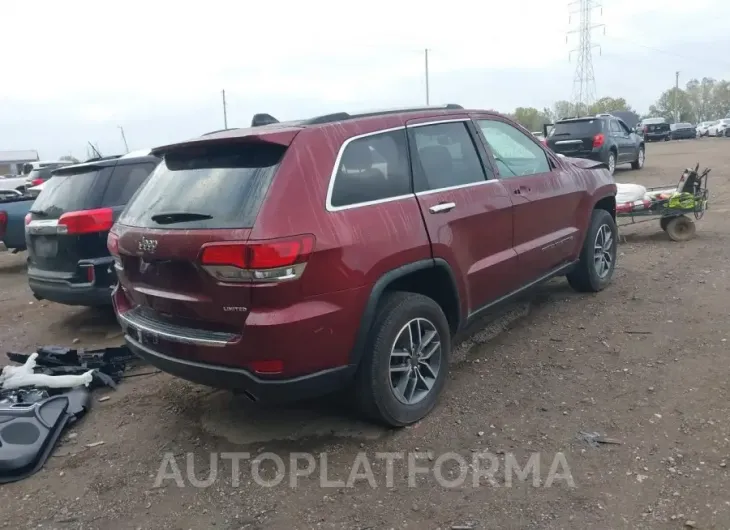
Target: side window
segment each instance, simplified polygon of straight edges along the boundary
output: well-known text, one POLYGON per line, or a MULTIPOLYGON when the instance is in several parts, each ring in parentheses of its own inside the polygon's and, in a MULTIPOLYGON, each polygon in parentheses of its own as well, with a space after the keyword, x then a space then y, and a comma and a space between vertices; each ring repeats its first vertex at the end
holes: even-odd
POLYGON ((619 125, 623 133, 627 134, 631 134, 631 130, 629 128, 623 121, 618 121, 619 125))
POLYGON ((622 132, 621 128, 616 120, 610 120, 610 132, 616 134, 621 134, 622 132))
POLYGON ((417 153, 413 153, 414 165, 414 178, 416 191, 425 191, 483 182, 487 177, 472 137, 468 130, 466 122, 454 122, 430 125, 411 127, 410 131, 411 139, 417 153))
POLYGON ((398 130, 385 133, 375 134, 354 140, 349 143, 342 154, 337 170, 330 200, 332 206, 341 207, 402 196, 411 193, 411 189, 405 130, 398 130))
POLYGON ((140 186, 154 169, 155 163, 141 163, 137 164, 120 165, 116 166, 110 178, 110 180, 102 198, 102 206, 124 206, 140 186))
POLYGON ((502 178, 531 175, 550 172, 551 168, 546 155, 542 148, 520 130, 504 122, 492 120, 480 120, 478 124, 491 150, 502 178))

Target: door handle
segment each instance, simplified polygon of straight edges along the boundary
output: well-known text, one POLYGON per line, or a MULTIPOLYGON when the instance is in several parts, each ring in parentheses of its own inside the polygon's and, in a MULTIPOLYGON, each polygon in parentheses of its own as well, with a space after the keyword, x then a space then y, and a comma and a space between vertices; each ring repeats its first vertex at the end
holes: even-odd
POLYGON ((516 188, 514 189, 513 193, 516 194, 520 194, 523 192, 529 192, 532 190, 528 187, 523 185, 516 188))
POLYGON ((433 214, 447 212, 451 210, 456 207, 456 203, 452 202, 443 202, 445 203, 440 203, 430 207, 429 209, 430 213, 435 213, 433 214))

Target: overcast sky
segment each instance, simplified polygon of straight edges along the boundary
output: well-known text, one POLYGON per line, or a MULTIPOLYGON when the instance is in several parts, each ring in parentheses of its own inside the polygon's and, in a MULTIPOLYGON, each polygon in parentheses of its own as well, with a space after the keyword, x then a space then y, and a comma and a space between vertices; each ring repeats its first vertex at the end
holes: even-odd
MULTIPOLYGON (((571 96, 575 56, 569 61, 569 50, 578 45, 577 34, 567 40, 569 0, 373 0, 350 2, 324 0, 259 2, 247 0, 211 0, 186 2, 166 0, 0 0, 1 71, 0 96, 0 150, 36 149, 44 160, 68 154, 84 157, 88 140, 98 144, 105 155, 124 151, 119 128, 123 125, 131 150, 189 138, 224 126, 220 90, 226 88, 229 126, 247 126, 254 112, 267 112, 283 120, 337 111, 425 104, 424 48, 430 48, 430 103, 453 103, 508 112, 517 106, 543 107, 571 96)), ((607 25, 594 31, 594 66, 598 96, 623 96, 642 113, 662 91, 673 85, 675 71, 680 70, 680 85, 693 77, 730 78, 730 0, 603 0, 603 15, 596 9, 593 22, 607 25)))

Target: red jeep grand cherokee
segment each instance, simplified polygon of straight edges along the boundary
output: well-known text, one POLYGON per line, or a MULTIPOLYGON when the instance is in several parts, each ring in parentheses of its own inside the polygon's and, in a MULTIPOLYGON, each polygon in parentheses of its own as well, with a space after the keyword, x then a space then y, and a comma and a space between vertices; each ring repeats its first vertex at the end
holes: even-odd
POLYGON ((256 400, 298 399, 350 385, 362 410, 373 418, 397 427, 422 419, 434 406, 446 380, 453 335, 478 316, 547 279, 563 274, 577 291, 598 292, 609 284, 616 262, 615 184, 604 164, 560 157, 544 148, 529 132, 499 114, 448 106, 354 114, 341 113, 282 124, 268 115, 256 115, 251 128, 222 131, 153 151, 164 159, 125 209, 107 240, 120 280, 112 298, 129 347, 141 357, 165 371, 198 383, 241 391, 256 400))

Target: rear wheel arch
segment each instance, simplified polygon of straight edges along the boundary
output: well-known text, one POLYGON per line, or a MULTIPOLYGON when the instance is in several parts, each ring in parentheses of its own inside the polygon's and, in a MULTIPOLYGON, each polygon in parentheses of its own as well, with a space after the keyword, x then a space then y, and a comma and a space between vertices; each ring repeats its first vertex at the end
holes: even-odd
POLYGON ((462 321, 460 298, 456 280, 453 270, 445 260, 438 258, 422 260, 407 264, 387 272, 376 281, 371 291, 363 313, 353 349, 350 355, 350 365, 358 365, 362 358, 369 334, 376 316, 379 304, 387 292, 400 291, 418 293, 433 299, 441 308, 446 316, 451 333, 455 334, 461 325, 462 321))

